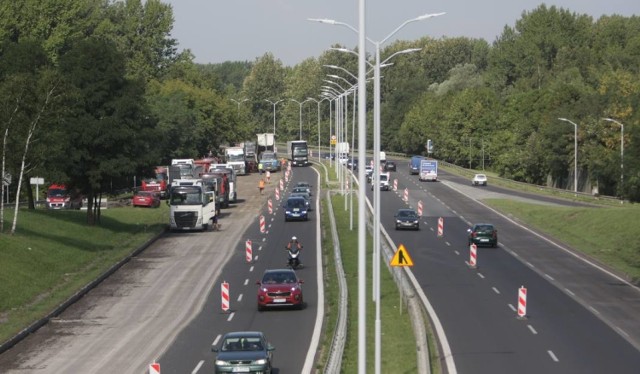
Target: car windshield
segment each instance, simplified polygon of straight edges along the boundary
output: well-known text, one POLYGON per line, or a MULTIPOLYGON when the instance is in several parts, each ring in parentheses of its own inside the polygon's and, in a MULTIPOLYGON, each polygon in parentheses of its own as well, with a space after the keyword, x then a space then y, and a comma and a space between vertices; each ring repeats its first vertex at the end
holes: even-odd
POLYGON ((48 190, 48 196, 51 197, 63 197, 67 195, 67 191, 64 189, 53 189, 53 188, 48 190))
POLYGON ((407 210, 402 210, 400 211, 399 211, 397 216, 400 218, 413 218, 417 217, 417 214, 415 212, 407 210))
POLYGON ((258 337, 229 337, 231 338, 226 338, 222 346, 222 351, 260 351, 265 349, 260 338, 258 337))
POLYGON ((381 174, 380 177, 380 181, 388 181, 388 175, 385 174, 381 174))
POLYGON ((486 176, 483 174, 477 174, 476 177, 478 179, 486 179, 486 176))
POLYGON ((263 277, 262 283, 267 284, 289 284, 296 283, 296 275, 292 272, 267 272, 263 277))
POLYGON ((475 231, 482 232, 493 231, 494 229, 495 228, 491 225, 477 225, 475 231))
POLYGON ((305 202, 304 198, 296 198, 294 199, 289 199, 287 203, 288 207, 288 208, 292 209, 297 208, 304 208, 305 206, 305 202))

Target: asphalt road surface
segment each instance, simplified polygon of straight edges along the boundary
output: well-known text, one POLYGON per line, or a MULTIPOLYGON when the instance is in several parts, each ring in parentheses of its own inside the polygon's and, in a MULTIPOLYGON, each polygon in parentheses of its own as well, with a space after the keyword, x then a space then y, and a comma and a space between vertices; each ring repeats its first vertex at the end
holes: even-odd
MULTIPOLYGON (((276 345, 276 367, 293 369, 280 372, 301 372, 310 348, 315 355, 312 333, 318 334, 316 312, 318 308, 314 250, 315 221, 301 223, 306 226, 298 235, 309 242, 303 259, 308 265, 304 270, 306 309, 300 313, 285 311, 255 313, 255 280, 260 276, 241 273, 250 267, 240 263, 245 257, 245 252, 238 250, 247 238, 254 238, 257 245, 264 245, 257 224, 258 213, 265 210, 268 196, 273 194, 280 174, 272 173, 272 183, 266 185, 265 195, 258 194, 259 175, 238 176, 239 202, 222 211, 222 230, 216 232, 168 233, 51 322, 0 356, 0 373, 146 373, 149 363, 160 360, 163 373, 211 372, 214 356, 210 348, 217 335, 232 329, 264 329, 276 345), (219 281, 223 278, 232 283, 232 296, 246 286, 245 302, 232 301, 231 311, 235 317, 228 322, 230 315, 222 315, 220 307, 219 281), (294 349, 297 358, 286 361, 287 349, 294 349), (252 285, 240 285, 246 275, 252 285)), ((268 265, 284 265, 285 253, 270 257, 265 251, 255 261, 256 272, 268 265)), ((280 229, 269 235, 269 250, 286 245, 288 232, 280 229)))

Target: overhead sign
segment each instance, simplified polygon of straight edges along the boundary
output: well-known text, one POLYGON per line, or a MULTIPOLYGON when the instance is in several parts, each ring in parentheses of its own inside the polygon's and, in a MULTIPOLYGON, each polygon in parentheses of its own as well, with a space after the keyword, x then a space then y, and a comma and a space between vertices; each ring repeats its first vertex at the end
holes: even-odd
POLYGON ((390 263, 390 265, 395 267, 402 266, 413 266, 414 264, 409 254, 404 246, 405 245, 400 244, 392 259, 390 263))

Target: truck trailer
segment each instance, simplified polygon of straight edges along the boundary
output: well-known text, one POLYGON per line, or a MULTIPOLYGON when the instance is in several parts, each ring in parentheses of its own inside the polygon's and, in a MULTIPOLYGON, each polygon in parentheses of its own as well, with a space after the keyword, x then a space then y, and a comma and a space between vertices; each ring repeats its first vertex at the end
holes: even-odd
POLYGON ((430 159, 422 159, 420 162, 420 166, 419 181, 437 181, 438 173, 438 161, 430 159))

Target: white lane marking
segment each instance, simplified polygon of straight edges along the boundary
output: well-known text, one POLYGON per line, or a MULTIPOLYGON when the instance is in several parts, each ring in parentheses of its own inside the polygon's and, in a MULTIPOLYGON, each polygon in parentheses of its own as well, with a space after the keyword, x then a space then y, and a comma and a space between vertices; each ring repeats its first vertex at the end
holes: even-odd
POLYGON ((447 246, 451 246, 451 244, 447 241, 445 241, 445 243, 447 246))
POLYGON ((509 308, 513 310, 515 313, 516 309, 512 304, 508 304, 509 308))
POLYGON ((595 313, 595 314, 599 315, 601 313, 598 310, 591 306, 589 306, 589 309, 595 313))
POLYGON ((249 281, 248 277, 246 280, 245 278, 244 285, 245 286, 247 286, 249 282, 249 281))
POLYGON ((537 335, 537 331, 532 327, 534 326, 528 325, 527 324, 528 329, 535 335, 537 335))
POLYGON ((477 273, 477 274, 480 278, 484 279, 486 277, 481 273, 477 273))
POLYGON ((544 276, 551 280, 551 281, 555 281, 555 279, 550 275, 545 273, 544 276))
POLYGON ((500 292, 496 287, 492 287, 492 289, 496 294, 500 294, 500 292))
POLYGON ((432 231, 434 231, 433 227, 428 228, 432 231))
POLYGON ((230 322, 233 318, 235 314, 235 312, 232 312, 227 319, 227 321, 228 321, 230 322))
POLYGON ((266 237, 263 237, 262 240, 264 243, 266 241, 266 237))
POLYGON ((259 246, 258 249, 258 251, 261 251, 262 250, 262 246, 259 246))
POLYGON ((454 250, 454 252, 456 255, 460 255, 460 254, 458 250, 454 250))
POLYGON ((529 267, 534 268, 536 267, 530 262, 527 261, 525 262, 529 267))
POLYGON ((257 254, 254 258, 254 261, 257 261, 259 257, 257 254))
POLYGON ((204 360, 200 360, 199 362, 191 373, 191 374, 195 374, 198 373, 198 372, 204 363, 204 360))
POLYGON ((570 295, 575 297, 575 293, 570 290, 567 288, 563 289, 569 294, 570 294, 570 295))
POLYGON ((616 330, 622 334, 627 337, 629 337, 629 334, 624 330, 616 326, 614 326, 616 330))
POLYGON ((212 343, 212 347, 213 346, 217 345, 222 336, 220 333, 219 336, 218 334, 212 343))
POLYGON ((559 360, 554 353, 550 350, 547 351, 553 361, 558 362, 559 362, 559 360))
POLYGON ((243 294, 239 294, 238 299, 237 297, 237 302, 241 302, 242 298, 243 298, 243 294))
POLYGON ((253 272, 254 268, 254 266, 251 266, 249 270, 251 272, 253 272))

